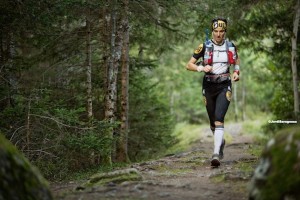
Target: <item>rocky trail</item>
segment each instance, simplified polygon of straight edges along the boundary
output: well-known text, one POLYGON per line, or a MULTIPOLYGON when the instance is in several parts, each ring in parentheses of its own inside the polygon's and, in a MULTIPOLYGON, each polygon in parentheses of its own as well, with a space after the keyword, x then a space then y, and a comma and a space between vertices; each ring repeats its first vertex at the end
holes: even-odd
POLYGON ((241 126, 237 124, 229 124, 226 127, 226 132, 230 133, 232 140, 227 142, 224 151, 225 156, 219 168, 211 168, 210 161, 213 145, 213 138, 209 129, 203 131, 199 136, 199 140, 195 141, 191 144, 189 149, 182 153, 166 156, 160 159, 141 163, 132 164, 131 168, 135 169, 140 173, 143 178, 141 181, 129 181, 118 184, 114 183, 109 183, 104 186, 90 187, 79 191, 75 190, 82 183, 78 182, 58 183, 51 183, 51 189, 55 199, 68 200, 95 200, 99 199, 116 200, 136 200, 140 199, 159 200, 218 200, 239 200, 248 199, 248 193, 247 188, 253 172, 258 160, 256 156, 250 154, 249 148, 253 148, 254 144, 252 138, 241 134, 241 126))

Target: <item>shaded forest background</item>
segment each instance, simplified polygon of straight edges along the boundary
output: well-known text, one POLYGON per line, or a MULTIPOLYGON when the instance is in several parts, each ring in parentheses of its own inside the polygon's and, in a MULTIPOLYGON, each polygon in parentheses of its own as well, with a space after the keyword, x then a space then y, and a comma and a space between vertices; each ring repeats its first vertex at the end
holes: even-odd
POLYGON ((0 119, 0 131, 25 154, 30 161, 40 168, 46 178, 56 180, 65 178, 74 172, 107 166, 112 167, 119 164, 144 160, 162 155, 177 142, 172 133, 178 123, 208 124, 205 108, 202 102, 201 89, 202 74, 186 72, 185 65, 197 46, 207 38, 206 29, 210 30, 210 23, 213 18, 221 16, 228 19, 227 38, 233 41, 238 47, 241 64, 241 81, 233 84, 234 90, 233 100, 226 121, 256 120, 260 115, 268 115, 264 131, 268 135, 287 124, 268 124, 268 120, 299 120, 299 68, 299 31, 295 31, 299 25, 299 0, 277 0, 273 1, 261 0, 221 0, 217 1, 201 0, 174 1, 158 0, 143 1, 137 0, 71 0, 11 1, 5 0, 0 2, 1 17, 0 30, 0 119))

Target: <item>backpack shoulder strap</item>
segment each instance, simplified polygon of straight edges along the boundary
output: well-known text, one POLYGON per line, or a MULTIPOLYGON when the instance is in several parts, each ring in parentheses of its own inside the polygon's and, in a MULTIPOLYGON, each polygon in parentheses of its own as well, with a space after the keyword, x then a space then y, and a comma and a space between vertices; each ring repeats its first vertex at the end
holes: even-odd
POLYGON ((229 47, 233 47, 233 43, 227 40, 225 40, 226 44, 226 51, 230 50, 229 49, 229 47))
POLYGON ((212 41, 210 40, 206 40, 208 41, 204 41, 206 42, 203 44, 208 45, 212 44, 212 41))
POLYGON ((205 48, 205 51, 207 46, 212 46, 212 52, 214 48, 213 42, 211 40, 207 40, 204 44, 205 48))

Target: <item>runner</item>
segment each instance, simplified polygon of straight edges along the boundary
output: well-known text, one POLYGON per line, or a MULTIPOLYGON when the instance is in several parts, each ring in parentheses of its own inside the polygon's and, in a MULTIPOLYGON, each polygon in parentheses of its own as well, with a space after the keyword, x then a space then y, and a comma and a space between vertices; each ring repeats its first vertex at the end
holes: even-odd
POLYGON ((211 166, 216 167, 220 166, 220 161, 224 155, 223 151, 225 146, 224 131, 224 119, 230 103, 232 91, 231 86, 230 66, 234 66, 232 77, 233 81, 239 81, 239 65, 240 61, 237 54, 236 46, 231 42, 225 39, 227 28, 227 20, 222 18, 212 19, 211 30, 212 28, 212 39, 200 44, 187 64, 185 69, 196 72, 204 72, 205 74, 203 78, 203 87, 202 91, 206 108, 210 122, 210 126, 214 136, 214 149, 211 162, 211 166), (195 63, 201 58, 202 58, 199 66, 195 63))

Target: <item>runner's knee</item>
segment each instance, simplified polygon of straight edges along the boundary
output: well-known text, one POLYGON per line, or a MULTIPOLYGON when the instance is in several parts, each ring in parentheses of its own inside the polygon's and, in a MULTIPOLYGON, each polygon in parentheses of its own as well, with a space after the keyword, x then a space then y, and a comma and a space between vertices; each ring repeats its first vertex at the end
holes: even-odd
POLYGON ((215 127, 224 127, 224 123, 219 121, 215 121, 214 124, 215 122, 215 127))

